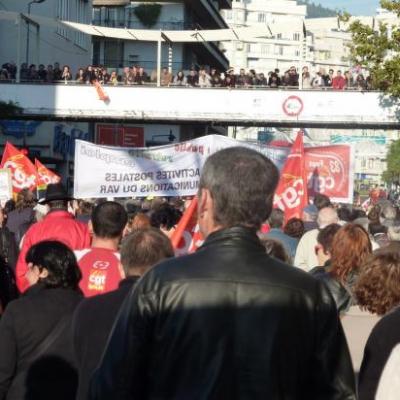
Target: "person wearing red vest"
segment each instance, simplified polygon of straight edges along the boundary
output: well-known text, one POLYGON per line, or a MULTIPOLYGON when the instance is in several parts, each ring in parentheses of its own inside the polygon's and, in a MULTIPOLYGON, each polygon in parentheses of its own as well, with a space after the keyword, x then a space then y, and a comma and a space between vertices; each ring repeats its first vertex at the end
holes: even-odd
POLYGON ((73 250, 83 249, 90 246, 90 234, 87 224, 75 220, 74 216, 68 212, 68 201, 71 200, 62 184, 48 184, 46 191, 45 198, 39 201, 40 204, 47 204, 49 211, 42 221, 34 223, 28 230, 22 240, 21 252, 20 252, 16 267, 16 279, 18 288, 22 293, 30 286, 25 276, 28 270, 25 258, 29 248, 35 244, 44 240, 57 240, 65 244, 73 250))
POLYGON ((92 213, 90 224, 93 232, 93 237, 92 246, 75 252, 82 274, 82 278, 80 282, 80 287, 86 298, 89 297, 109 292, 118 288, 120 282, 123 276, 122 270, 120 266, 120 256, 118 250, 123 233, 127 223, 127 213, 122 205, 116 202, 108 201, 100 204, 95 207, 92 213))

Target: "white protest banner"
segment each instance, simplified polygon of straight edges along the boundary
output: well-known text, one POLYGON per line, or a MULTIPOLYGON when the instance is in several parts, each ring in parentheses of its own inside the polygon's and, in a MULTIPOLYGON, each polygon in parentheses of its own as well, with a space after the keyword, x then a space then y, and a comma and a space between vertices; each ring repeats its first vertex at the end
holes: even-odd
MULTIPOLYGON (((281 169, 291 148, 274 147, 239 141, 227 137, 216 135, 210 135, 184 142, 148 148, 129 148, 102 146, 76 139, 75 152, 75 163, 74 194, 75 198, 122 197, 177 196, 191 196, 197 193, 201 171, 207 157, 217 151, 226 148, 234 146, 242 146, 251 148, 262 153, 268 157, 281 169)), ((352 196, 349 182, 349 187, 346 193, 349 201, 352 196)), ((313 148, 305 148, 305 154, 312 153, 313 148)), ((345 201, 343 189, 339 196, 341 201, 345 201)), ((334 191, 329 193, 334 200, 335 196, 334 191)), ((348 180, 352 182, 353 177, 350 176, 348 180)), ((346 144, 340 147, 348 147, 346 144)))
POLYGON ((5 203, 6 203, 6 201, 12 198, 12 185, 11 172, 9 168, 2 168, 4 169, 0 169, 0 202, 3 207, 5 203))

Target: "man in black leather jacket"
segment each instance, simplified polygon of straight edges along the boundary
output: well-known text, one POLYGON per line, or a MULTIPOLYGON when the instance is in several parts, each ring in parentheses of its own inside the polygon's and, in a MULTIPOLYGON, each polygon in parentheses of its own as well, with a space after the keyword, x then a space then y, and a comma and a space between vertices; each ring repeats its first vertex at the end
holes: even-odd
POLYGON ((270 160, 255 151, 240 147, 221 150, 209 157, 203 169, 199 191, 198 221, 201 231, 206 238, 204 245, 194 254, 163 262, 147 273, 130 293, 123 304, 99 368, 92 378, 90 399, 187 400, 284 399, 355 400, 354 378, 348 349, 333 299, 323 284, 302 271, 284 264, 267 256, 256 235, 257 230, 270 214, 274 193, 279 177, 278 171, 270 160))

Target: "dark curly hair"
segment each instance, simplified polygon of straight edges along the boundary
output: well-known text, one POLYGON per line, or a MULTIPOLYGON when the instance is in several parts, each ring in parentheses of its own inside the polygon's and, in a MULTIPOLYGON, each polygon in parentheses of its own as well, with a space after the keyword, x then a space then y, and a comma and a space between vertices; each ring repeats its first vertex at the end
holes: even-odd
POLYGON ((303 235, 305 230, 304 224, 302 220, 298 218, 293 218, 289 219, 285 226, 283 230, 285 234, 294 238, 300 239, 303 235))
POLYGON ((64 244, 58 241, 42 241, 30 247, 26 255, 25 260, 27 264, 31 263, 39 268, 39 272, 45 269, 48 271, 48 277, 39 279, 39 282, 50 288, 69 288, 77 290, 78 288, 78 284, 82 277, 82 275, 75 256, 72 250, 64 244))
POLYGON ((178 210, 168 204, 164 204, 159 206, 156 210, 152 212, 150 219, 150 223, 152 227, 158 228, 162 227, 169 230, 175 226, 179 221, 182 215, 182 213, 178 210))
POLYGON ((287 253, 282 243, 277 240, 269 238, 264 238, 260 239, 261 242, 264 246, 268 255, 274 258, 282 261, 285 263, 290 263, 290 258, 287 253))
POLYGON ((367 310, 372 313, 380 315, 384 315, 396 306, 400 304, 400 243, 393 242, 387 246, 378 250, 367 259, 361 271, 355 286, 354 291, 358 303, 362 308, 367 310))

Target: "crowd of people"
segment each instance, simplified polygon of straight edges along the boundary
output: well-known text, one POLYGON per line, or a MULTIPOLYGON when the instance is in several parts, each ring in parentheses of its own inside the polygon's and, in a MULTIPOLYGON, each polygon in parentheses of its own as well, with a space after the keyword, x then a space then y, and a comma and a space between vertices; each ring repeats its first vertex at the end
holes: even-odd
POLYGON ((44 198, 38 201, 28 189, 24 189, 0 211, 0 251, 0 399, 181 399, 192 398, 215 399, 367 399, 390 400, 398 397, 385 381, 385 365, 400 339, 400 212, 390 201, 382 198, 366 211, 353 205, 333 204, 327 196, 317 193, 300 217, 285 221, 284 212, 271 206, 280 173, 269 159, 250 149, 235 147, 219 151, 207 159, 201 175, 198 198, 197 221, 205 242, 198 251, 190 255, 175 257, 170 239, 190 202, 191 198, 120 199, 72 200, 61 184, 49 184, 44 198))
MULTIPOLYGON (((215 68, 193 67, 186 71, 181 69, 174 74, 165 67, 161 71, 161 86, 197 87, 213 87, 246 88, 255 87, 274 88, 299 88, 300 80, 299 72, 295 66, 290 67, 287 71, 281 72, 278 68, 266 74, 262 72, 257 73, 253 68, 247 71, 242 68, 237 74, 232 67, 226 71, 220 71, 215 68)), ((50 83, 59 82, 74 82, 78 84, 89 84, 97 81, 102 84, 111 85, 134 85, 153 84, 157 82, 157 71, 153 70, 149 73, 140 65, 125 67, 121 70, 107 68, 103 66, 89 66, 80 68, 74 73, 68 65, 62 66, 57 62, 48 66, 23 63, 20 69, 20 82, 50 83)), ((350 70, 344 71, 331 69, 327 72, 324 68, 320 68, 315 74, 310 73, 308 66, 303 66, 302 73, 302 89, 365 90, 372 90, 372 84, 369 76, 365 76, 361 71, 353 74, 350 70)), ((17 74, 17 66, 13 62, 3 64, 0 73, 0 82, 15 81, 17 74)))

